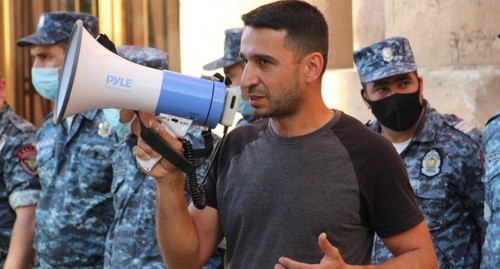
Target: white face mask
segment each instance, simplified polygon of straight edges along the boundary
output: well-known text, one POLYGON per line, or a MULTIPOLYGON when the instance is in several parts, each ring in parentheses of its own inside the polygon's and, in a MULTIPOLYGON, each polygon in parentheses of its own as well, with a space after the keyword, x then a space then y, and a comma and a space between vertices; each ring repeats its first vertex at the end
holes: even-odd
POLYGON ((34 68, 34 66, 31 70, 31 79, 36 91, 43 97, 47 99, 54 100, 56 99, 59 85, 59 72, 60 68, 34 68))

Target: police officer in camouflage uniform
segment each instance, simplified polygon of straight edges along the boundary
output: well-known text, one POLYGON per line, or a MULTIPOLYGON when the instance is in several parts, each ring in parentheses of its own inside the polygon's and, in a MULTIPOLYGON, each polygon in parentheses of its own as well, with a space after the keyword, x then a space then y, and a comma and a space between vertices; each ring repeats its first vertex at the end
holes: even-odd
MULTIPOLYGON (((484 239, 486 223, 483 218, 484 186, 481 182, 482 170, 481 132, 455 115, 438 113, 423 97, 423 79, 417 75, 417 67, 408 39, 401 37, 387 39, 353 52, 353 56, 363 88, 361 92, 363 99, 378 121, 366 124, 391 141, 404 160, 415 195, 428 223, 441 269, 478 268, 481 260, 481 245, 484 239)), ((391 254, 379 238, 376 238, 373 255, 373 262, 380 263, 390 258, 391 254)))
MULTIPOLYGON (((36 268, 103 268, 105 238, 114 215, 112 196, 110 191, 113 174, 111 160, 113 146, 117 141, 117 137, 110 129, 101 110, 93 110, 69 117, 60 124, 54 124, 52 112, 45 118, 38 132, 36 144, 38 172, 41 184, 41 195, 36 210, 35 236, 36 268)), ((34 60, 32 69, 31 78, 37 92, 46 99, 55 100, 58 88, 58 74, 63 64, 66 45, 73 26, 77 19, 82 20, 84 27, 95 37, 98 32, 98 19, 88 14, 68 12, 50 12, 41 14, 36 33, 18 40, 17 45, 21 47, 29 47, 34 60)))
POLYGON ((35 154, 35 141, 36 129, 31 123, 17 115, 11 107, 5 102, 6 94, 6 81, 0 72, 0 268, 13 268, 17 266, 28 268, 33 261, 34 253, 32 246, 35 212, 35 206, 39 198, 40 186, 36 171, 35 154))
POLYGON ((214 70, 222 67, 226 78, 228 78, 232 81, 231 87, 241 93, 242 99, 239 104, 238 111, 243 117, 237 122, 236 126, 242 126, 251 123, 257 119, 254 114, 251 106, 249 103, 248 91, 240 88, 240 81, 243 73, 244 63, 240 56, 240 45, 243 28, 233 28, 225 30, 224 56, 221 58, 213 61, 203 66, 203 70, 214 70))
MULTIPOLYGON (((125 124, 130 122, 133 131, 124 140, 119 142, 113 157, 114 176, 112 185, 113 201, 115 212, 115 217, 106 239, 105 268, 166 268, 159 251, 156 239, 155 215, 156 211, 156 187, 153 179, 143 173, 137 166, 136 160, 132 154, 132 147, 137 144, 137 138, 140 133, 140 125, 139 120, 133 111, 122 109, 120 113, 121 122, 125 124)), ((130 61, 149 67, 159 69, 168 69, 168 57, 166 53, 154 48, 124 45, 116 48, 119 55, 130 61)), ((204 148, 204 140, 201 134, 201 129, 191 126, 184 138, 191 142, 193 148, 204 148)), ((208 159, 204 158, 195 158, 197 179, 202 180, 208 165, 208 159)), ((217 252, 202 269, 217 269, 223 262, 217 252)), ((145 125, 154 117, 151 113, 139 112, 140 118, 145 125)), ((213 135, 213 142, 219 140, 217 136, 213 135)), ((189 203, 191 199, 190 195, 185 195, 189 203)))
POLYGON ((483 258, 480 269, 496 269, 500 267, 500 110, 496 116, 492 117, 486 124, 483 135, 483 142, 485 153, 485 174, 483 179, 486 189, 486 204, 490 207, 491 213, 486 233, 485 240, 482 251, 483 258))

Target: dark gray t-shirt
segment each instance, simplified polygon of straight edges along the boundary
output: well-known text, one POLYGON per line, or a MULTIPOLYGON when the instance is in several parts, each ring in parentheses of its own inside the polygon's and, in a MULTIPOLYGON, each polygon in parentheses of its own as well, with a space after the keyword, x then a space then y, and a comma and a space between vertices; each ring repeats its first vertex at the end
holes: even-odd
POLYGON ((273 268, 279 257, 284 256, 306 263, 319 263, 324 254, 318 246, 317 240, 319 233, 326 232, 330 242, 336 246, 348 264, 369 264, 374 231, 384 238, 409 230, 424 219, 415 201, 402 160, 388 141, 380 135, 372 131, 355 119, 337 110, 334 118, 323 127, 312 133, 297 137, 281 137, 276 134, 265 119, 250 125, 238 127, 227 136, 214 160, 207 182, 207 205, 218 209, 224 235, 227 239, 226 268, 273 268))

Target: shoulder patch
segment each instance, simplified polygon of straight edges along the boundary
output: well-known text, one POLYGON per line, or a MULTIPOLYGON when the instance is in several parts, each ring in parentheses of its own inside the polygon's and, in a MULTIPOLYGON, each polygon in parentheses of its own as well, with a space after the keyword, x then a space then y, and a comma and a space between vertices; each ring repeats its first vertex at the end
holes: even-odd
POLYGON ((444 120, 445 124, 462 133, 477 143, 480 143, 477 141, 481 141, 482 132, 472 123, 462 119, 452 114, 445 114, 444 116, 444 120))
POLYGON ((456 129, 462 131, 464 133, 468 133, 472 131, 475 127, 473 124, 464 120, 462 120, 454 126, 455 128, 456 129))
POLYGON ((19 115, 16 115, 15 119, 14 117, 10 118, 10 121, 14 127, 23 132, 30 131, 36 131, 36 127, 30 122, 22 118, 21 119, 19 115))
POLYGON ((31 145, 27 145, 22 147, 17 151, 16 156, 19 160, 19 165, 24 172, 32 176, 36 176, 37 175, 36 164, 36 150, 35 146, 31 145))

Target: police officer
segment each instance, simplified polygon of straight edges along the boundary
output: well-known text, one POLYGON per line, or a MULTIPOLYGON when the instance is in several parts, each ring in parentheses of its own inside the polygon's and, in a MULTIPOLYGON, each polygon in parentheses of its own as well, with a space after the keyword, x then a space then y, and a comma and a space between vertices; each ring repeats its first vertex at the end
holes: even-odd
POLYGON ((17 115, 6 102, 6 81, 0 72, 0 217, 0 268, 13 268, 17 266, 27 269, 33 261, 34 253, 32 246, 35 212, 35 206, 39 198, 40 186, 37 175, 35 159, 36 151, 34 146, 35 142, 36 129, 31 123, 17 115))
POLYGON ((203 69, 208 70, 215 70, 223 67, 225 77, 230 79, 232 83, 231 87, 241 93, 242 97, 237 111, 242 115, 242 119, 237 122, 236 126, 242 126, 251 123, 257 119, 254 115, 252 108, 249 102, 248 90, 241 89, 240 82, 243 72, 244 64, 239 54, 240 52, 240 45, 243 28, 232 28, 225 30, 224 56, 203 66, 203 69))
MULTIPOLYGON (((137 166, 136 160, 132 154, 132 147, 137 144, 137 138, 140 134, 140 120, 149 127, 149 120, 155 116, 145 112, 138 112, 139 117, 131 110, 121 109, 120 114, 120 122, 125 125, 129 123, 132 131, 123 140, 119 142, 113 155, 113 167, 115 171, 112 184, 113 202, 116 214, 106 239, 105 262, 105 268, 166 268, 159 251, 156 239, 155 215, 156 209, 156 187, 153 179, 142 172, 137 166)), ((125 45, 116 48, 120 56, 135 63, 145 66, 162 70, 168 68, 168 55, 164 52, 155 48, 125 45)), ((185 137, 191 143, 193 148, 197 149, 205 147, 201 129, 191 126, 188 130, 185 137)), ((197 158, 195 161, 197 180, 202 181, 208 165, 208 158, 197 158)), ((215 269, 222 265, 222 260, 217 252, 202 269, 215 269)), ((219 139, 214 133, 211 140, 215 143, 219 139)), ((191 202, 191 196, 186 194, 187 201, 191 202)))
MULTIPOLYGON (((417 75, 417 67, 408 39, 401 37, 393 37, 353 52, 353 56, 362 85, 361 95, 364 102, 378 121, 366 124, 371 128, 390 140, 405 162, 413 190, 430 229, 441 269, 456 268, 478 268, 481 260, 481 245, 484 238, 486 224, 483 218, 484 186, 481 182, 482 171, 481 158, 482 154, 481 145, 481 132, 455 115, 438 113, 423 97, 423 79, 417 75)), ((390 254, 378 237, 374 245, 373 261, 379 263, 389 259, 390 254)))
MULTIPOLYGON (((109 127, 102 110, 93 110, 69 117, 60 124, 53 124, 52 112, 45 118, 38 133, 36 142, 38 171, 41 184, 41 195, 36 210, 35 233, 35 246, 37 268, 102 268, 104 255, 105 238, 114 215, 110 189, 113 174, 111 160, 113 145, 119 140, 109 127)), ((58 75, 63 64, 66 45, 74 23, 78 20, 82 20, 84 27, 95 37, 98 32, 98 19, 89 14, 68 12, 49 12, 41 14, 36 33, 17 40, 17 46, 28 47, 34 60, 31 72, 31 79, 36 91, 43 97, 50 100, 55 100, 58 88, 58 75)))
POLYGON ((483 259, 481 263, 481 269, 495 269, 499 267, 500 263, 500 177, 500 110, 496 115, 491 118, 486 124, 483 135, 483 142, 485 153, 485 174, 483 179, 486 189, 486 204, 490 207, 491 213, 486 233, 485 240, 482 251, 483 259))

